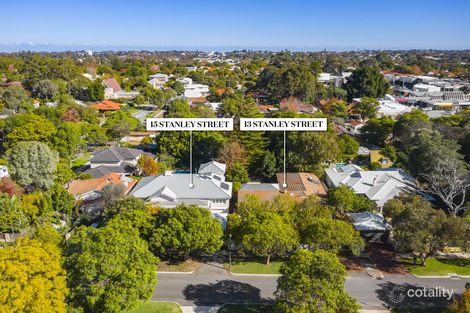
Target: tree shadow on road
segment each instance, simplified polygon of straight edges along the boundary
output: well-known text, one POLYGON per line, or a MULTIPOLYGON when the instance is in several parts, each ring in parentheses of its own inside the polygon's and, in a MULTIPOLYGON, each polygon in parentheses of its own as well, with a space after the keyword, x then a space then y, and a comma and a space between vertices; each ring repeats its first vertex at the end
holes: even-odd
POLYGON ((271 299, 263 299, 261 296, 261 290, 249 284, 230 280, 222 280, 215 283, 191 285, 189 285, 185 288, 183 292, 186 299, 193 302, 197 305, 210 305, 232 303, 256 304, 261 303, 271 303, 271 299))
POLYGON ((436 297, 421 296, 422 293, 421 292, 426 288, 410 284, 397 284, 390 282, 385 282, 379 285, 380 289, 376 290, 378 298, 385 303, 388 308, 443 308, 449 306, 453 299, 447 300, 447 294, 444 296, 434 296, 436 297), (408 290, 412 290, 411 294, 408 290), (415 296, 416 293, 420 296, 415 296))

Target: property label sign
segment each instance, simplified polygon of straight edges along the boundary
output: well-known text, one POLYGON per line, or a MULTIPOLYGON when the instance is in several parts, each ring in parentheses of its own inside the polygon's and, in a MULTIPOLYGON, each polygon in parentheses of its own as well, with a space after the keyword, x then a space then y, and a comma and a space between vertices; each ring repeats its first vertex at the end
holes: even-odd
POLYGON ((233 131, 233 118, 149 118, 146 122, 146 127, 148 131, 233 131))
POLYGON ((245 131, 327 131, 327 118, 240 118, 240 130, 245 131))

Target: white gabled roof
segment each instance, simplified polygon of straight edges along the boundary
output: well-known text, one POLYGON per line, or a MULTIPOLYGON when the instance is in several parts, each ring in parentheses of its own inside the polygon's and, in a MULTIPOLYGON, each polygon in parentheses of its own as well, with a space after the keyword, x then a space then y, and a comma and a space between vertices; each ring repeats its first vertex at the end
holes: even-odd
POLYGON ((224 175, 225 174, 226 166, 225 164, 215 161, 209 161, 211 162, 204 163, 200 165, 198 172, 199 174, 204 173, 211 173, 220 175, 224 175))
POLYGON ((333 186, 331 187, 337 187, 341 185, 346 185, 350 187, 358 194, 363 194, 371 200, 375 201, 380 208, 386 201, 398 195, 400 192, 414 189, 415 182, 413 178, 401 169, 392 168, 373 171, 365 171, 354 165, 349 165, 338 169, 339 168, 326 169, 325 174, 333 186))

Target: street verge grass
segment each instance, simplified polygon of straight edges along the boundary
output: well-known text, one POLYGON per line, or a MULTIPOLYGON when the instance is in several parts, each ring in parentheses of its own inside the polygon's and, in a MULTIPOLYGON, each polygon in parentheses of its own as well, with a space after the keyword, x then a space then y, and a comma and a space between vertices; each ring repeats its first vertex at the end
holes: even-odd
POLYGON ((197 262, 192 260, 187 260, 187 261, 176 264, 170 264, 164 261, 160 262, 157 266, 157 271, 164 272, 191 272, 195 271, 200 267, 200 263, 197 262))
POLYGON ((470 276, 470 259, 461 258, 449 259, 443 259, 429 258, 427 261, 425 266, 417 265, 413 265, 413 260, 409 258, 405 259, 402 259, 402 262, 408 269, 412 274, 420 276, 446 276, 450 273, 454 273, 465 276, 470 276))
MULTIPOLYGON (((232 263, 230 272, 240 274, 279 274, 280 267, 285 262, 278 261, 274 261, 267 265, 263 263, 254 261, 236 261, 232 263)), ((229 270, 229 263, 224 264, 225 269, 229 270)))
POLYGON ((148 303, 143 303, 139 305, 136 309, 129 312, 130 313, 182 313, 182 310, 178 304, 171 302, 146 302, 148 303))
POLYGON ((218 313, 271 313, 272 311, 272 306, 270 305, 242 305, 232 304, 228 304, 223 306, 218 310, 218 313))

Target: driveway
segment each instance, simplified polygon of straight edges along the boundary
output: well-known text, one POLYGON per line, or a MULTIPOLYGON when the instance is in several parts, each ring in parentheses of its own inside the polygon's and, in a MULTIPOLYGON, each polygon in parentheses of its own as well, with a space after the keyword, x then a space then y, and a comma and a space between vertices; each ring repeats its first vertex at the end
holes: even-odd
POLYGON ((140 110, 132 114, 133 116, 134 117, 138 119, 141 123, 145 123, 146 117, 150 112, 151 111, 145 110, 140 110))
MULTIPOLYGON (((184 306, 203 306, 218 305, 226 303, 269 303, 273 301, 273 294, 276 289, 277 276, 261 276, 251 275, 235 276, 230 274, 218 263, 208 263, 202 265, 199 270, 192 274, 157 273, 158 284, 152 300, 165 301, 174 301, 184 306)), ((363 309, 381 309, 392 306, 410 307, 441 306, 450 303, 444 297, 428 298, 411 298, 406 296, 406 291, 410 289, 419 290, 441 287, 454 290, 454 293, 461 293, 464 289, 466 282, 470 282, 470 278, 457 280, 445 278, 440 279, 424 278, 418 278, 411 275, 387 275, 381 280, 377 280, 364 273, 349 273, 346 282, 346 291, 357 300, 363 309), (405 298, 397 303, 391 296, 398 291, 405 292, 405 298)))

